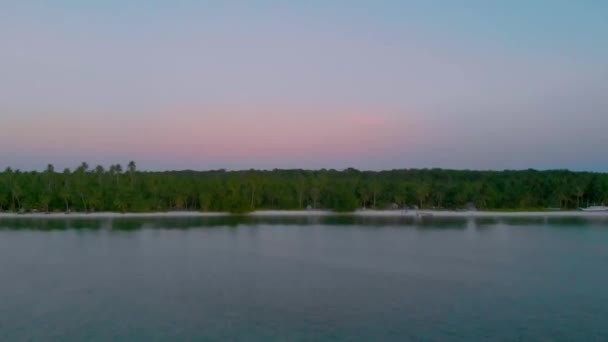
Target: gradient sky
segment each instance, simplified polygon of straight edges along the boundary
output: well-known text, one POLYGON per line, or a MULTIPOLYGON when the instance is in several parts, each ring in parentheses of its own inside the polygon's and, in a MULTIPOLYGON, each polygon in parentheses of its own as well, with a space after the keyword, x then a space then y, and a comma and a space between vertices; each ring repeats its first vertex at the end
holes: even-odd
POLYGON ((347 168, 374 169, 435 167, 476 169, 565 168, 608 172, 608 2, 599 0, 455 1, 302 1, 2 0, 0 4, 0 168, 43 169, 49 162, 60 168, 76 165, 85 160, 92 164, 125 163, 134 158, 142 169, 347 168))

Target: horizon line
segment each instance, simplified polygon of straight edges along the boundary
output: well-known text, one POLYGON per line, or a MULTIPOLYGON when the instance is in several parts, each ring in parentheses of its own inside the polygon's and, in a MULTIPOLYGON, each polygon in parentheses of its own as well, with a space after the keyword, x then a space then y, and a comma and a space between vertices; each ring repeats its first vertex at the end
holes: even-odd
MULTIPOLYGON (((322 171, 374 173, 402 171, 438 171, 479 172, 522 172, 526 171, 537 172, 546 172, 557 171, 579 173, 585 173, 606 174, 608 171, 580 170, 565 168, 528 168, 482 169, 466 168, 432 167, 411 167, 378 169, 361 169, 353 167, 337 168, 282 168, 220 168, 198 169, 189 168, 156 170, 150 169, 136 169, 136 172, 149 173, 182 172, 197 172, 201 173, 210 172, 234 172, 234 173, 251 171, 260 172, 291 171, 301 171, 318 172, 322 171)), ((68 170, 74 172, 85 163, 88 165, 87 172, 92 172, 99 166, 103 167, 104 172, 109 171, 110 167, 117 165, 124 166, 118 163, 105 166, 101 164, 94 165, 84 162, 79 165, 74 167, 62 168, 64 170, 54 169, 54 173, 62 173, 68 170)), ((10 166, 0 167, 0 172, 3 173, 10 169, 14 172, 43 172, 48 171, 44 168, 38 169, 26 169, 14 168, 10 166)), ((46 169, 50 166, 54 167, 52 163, 48 163, 46 169)), ((126 168, 121 173, 127 173, 126 168)), ((129 164, 125 163, 125 167, 129 164)))

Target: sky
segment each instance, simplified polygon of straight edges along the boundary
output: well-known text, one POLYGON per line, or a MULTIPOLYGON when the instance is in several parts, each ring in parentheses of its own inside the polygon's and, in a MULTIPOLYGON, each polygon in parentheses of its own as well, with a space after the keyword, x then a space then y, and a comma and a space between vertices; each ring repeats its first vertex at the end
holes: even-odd
POLYGON ((338 0, 287 1, 29 0, 0 0, 0 166, 39 171, 51 162, 57 168, 74 167, 86 160, 90 165, 137 161, 139 169, 156 170, 194 169, 355 168, 369 170, 404 168, 507 169, 562 169, 608 171, 608 2, 599 0, 426 1, 338 0))

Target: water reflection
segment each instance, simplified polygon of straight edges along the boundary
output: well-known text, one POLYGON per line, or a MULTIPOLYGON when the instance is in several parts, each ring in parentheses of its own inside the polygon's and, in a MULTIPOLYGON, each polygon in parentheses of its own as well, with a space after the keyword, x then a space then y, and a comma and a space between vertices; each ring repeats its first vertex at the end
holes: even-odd
POLYGON ((106 230, 129 231, 143 229, 181 229, 267 225, 301 226, 314 225, 349 226, 362 226, 371 228, 386 227, 425 229, 438 229, 472 231, 482 230, 502 226, 534 226, 579 227, 602 226, 608 225, 608 218, 600 217, 587 218, 583 217, 434 217, 407 217, 403 216, 385 217, 370 217, 347 215, 325 216, 291 216, 261 217, 243 215, 243 216, 199 217, 123 218, 0 218, 0 230, 106 230))
POLYGON ((5 229, 18 230, 22 229, 37 230, 64 230, 68 229, 79 230, 93 230, 102 229, 106 224, 108 220, 92 219, 37 219, 8 218, 4 219, 0 219, 0 229, 5 229))

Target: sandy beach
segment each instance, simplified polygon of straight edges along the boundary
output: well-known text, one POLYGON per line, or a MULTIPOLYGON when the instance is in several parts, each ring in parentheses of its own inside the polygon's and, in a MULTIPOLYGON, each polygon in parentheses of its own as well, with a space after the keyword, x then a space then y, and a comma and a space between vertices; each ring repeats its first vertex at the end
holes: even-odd
POLYGON ((196 217, 215 217, 235 215, 244 215, 257 217, 316 216, 349 215, 363 217, 417 217, 421 216, 428 217, 508 217, 608 217, 608 211, 602 212, 568 211, 548 211, 528 212, 472 211, 428 210, 410 210, 406 211, 400 210, 363 210, 347 213, 341 213, 325 210, 261 210, 245 214, 234 214, 223 212, 172 211, 168 212, 142 213, 128 213, 106 212, 82 213, 75 212, 69 213, 21 213, 0 212, 0 218, 43 218, 47 219, 86 218, 173 218, 196 217))

